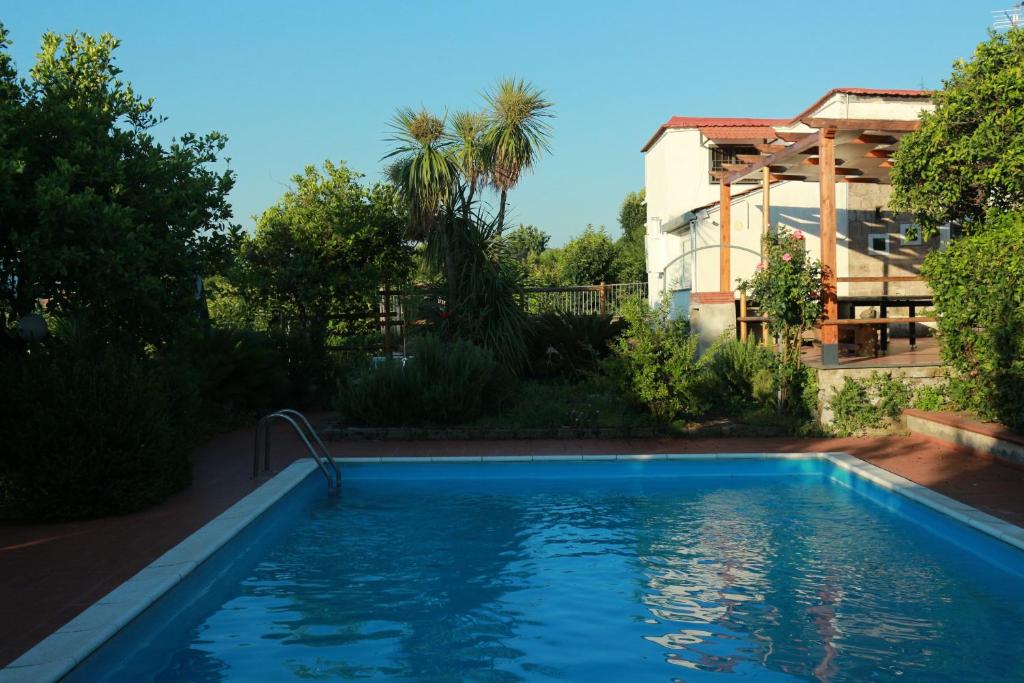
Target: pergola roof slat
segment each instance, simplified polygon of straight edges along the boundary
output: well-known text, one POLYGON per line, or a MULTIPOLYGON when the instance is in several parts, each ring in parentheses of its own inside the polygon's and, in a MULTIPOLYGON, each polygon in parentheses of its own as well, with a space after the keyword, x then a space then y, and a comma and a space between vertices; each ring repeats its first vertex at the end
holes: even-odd
POLYGON ((807 118, 803 123, 820 128, 816 133, 780 134, 780 139, 792 139, 796 141, 779 149, 779 145, 763 146, 776 151, 769 154, 765 151, 760 155, 736 155, 740 163, 722 164, 726 172, 721 179, 725 184, 731 184, 748 178, 766 166, 774 177, 787 179, 799 177, 803 180, 817 182, 820 175, 819 147, 821 135, 829 130, 834 137, 833 146, 836 156, 834 168, 836 181, 857 178, 857 182, 878 182, 888 184, 893 155, 901 137, 918 128, 920 122, 903 120, 807 118))
POLYGON ((765 156, 754 163, 745 166, 728 174, 724 180, 727 184, 731 184, 767 166, 773 172, 779 163, 788 159, 813 146, 818 145, 818 134, 810 134, 801 140, 790 145, 783 150, 774 154, 765 156))

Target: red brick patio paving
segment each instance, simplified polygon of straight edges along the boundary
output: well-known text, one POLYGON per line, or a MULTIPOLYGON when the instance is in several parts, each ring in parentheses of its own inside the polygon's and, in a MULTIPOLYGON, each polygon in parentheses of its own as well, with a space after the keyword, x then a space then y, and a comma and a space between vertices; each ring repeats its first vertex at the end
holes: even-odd
MULTIPOLYGON (((260 483, 251 481, 253 433, 250 427, 219 436, 196 451, 193 486, 150 510, 122 517, 47 525, 0 524, 0 666, 9 662, 255 488, 260 483)), ((742 439, 538 440, 534 441, 400 442, 351 441, 328 444, 333 454, 353 456, 409 455, 585 454, 844 451, 1024 527, 1024 471, 970 453, 921 436, 849 439, 742 439)), ((274 436, 274 467, 279 469, 301 454, 300 444, 282 431, 274 436)))

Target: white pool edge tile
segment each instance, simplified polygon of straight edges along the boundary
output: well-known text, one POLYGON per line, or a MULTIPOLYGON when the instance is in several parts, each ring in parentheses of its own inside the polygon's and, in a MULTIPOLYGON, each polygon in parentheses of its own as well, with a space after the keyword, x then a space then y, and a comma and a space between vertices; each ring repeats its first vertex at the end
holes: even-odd
POLYGON ((15 660, 0 670, 0 683, 23 681, 45 682, 58 681, 110 639, 142 612, 175 586, 187 575, 303 481, 317 468, 312 459, 302 459, 295 462, 179 543, 15 660))
MULTIPOLYGON (((20 681, 56 681, 64 676, 266 511, 313 473, 317 466, 310 458, 297 461, 205 525, 0 671, 0 683, 20 681)), ((424 463, 654 461, 796 460, 824 460, 882 488, 937 511, 1014 547, 1024 550, 1024 528, 1006 522, 849 454, 837 452, 798 453, 639 454, 593 455, 364 457, 334 458, 337 463, 424 463)))
POLYGON ((825 453, 823 458, 880 487, 945 515, 1016 548, 1024 551, 1024 529, 1009 522, 1000 519, 962 502, 949 497, 925 486, 883 469, 871 463, 844 453, 825 453))

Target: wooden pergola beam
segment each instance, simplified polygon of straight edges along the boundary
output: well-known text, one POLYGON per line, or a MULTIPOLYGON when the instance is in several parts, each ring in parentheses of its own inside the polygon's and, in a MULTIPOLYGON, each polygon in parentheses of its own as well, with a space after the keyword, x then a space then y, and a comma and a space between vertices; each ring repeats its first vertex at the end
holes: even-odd
POLYGON ((748 167, 751 164, 745 163, 722 162, 722 168, 726 171, 731 173, 740 171, 748 167))
POLYGON ((810 135, 804 139, 789 146, 784 150, 777 153, 760 158, 756 163, 744 166, 740 169, 730 173, 726 178, 726 182, 731 183, 741 180, 745 177, 766 166, 770 168, 775 165, 792 157, 815 145, 817 140, 816 135, 810 135))
POLYGON ((916 120, 860 119, 814 118, 801 118, 801 122, 813 128, 841 131, 868 131, 907 132, 917 131, 921 123, 916 120))
POLYGON ((866 157, 871 158, 889 159, 895 152, 894 150, 878 149, 868 151, 865 155, 866 157))
POLYGON ((784 132, 777 132, 776 134, 778 138, 786 142, 795 143, 802 141, 809 137, 814 137, 815 133, 806 133, 784 132))
POLYGON ((864 133, 853 139, 851 143, 858 144, 883 145, 890 145, 895 144, 899 141, 896 137, 888 135, 870 134, 864 133))
POLYGON ((753 147, 763 154, 772 154, 784 151, 788 145, 762 143, 753 144, 753 147))
POLYGON ((804 181, 808 179, 808 177, 804 175, 788 174, 776 173, 772 173, 770 177, 772 181, 804 181))
POLYGON ((881 182, 880 179, 872 177, 845 177, 843 178, 839 178, 840 182, 850 183, 873 184, 877 184, 881 182))
POLYGON ((737 154, 736 156, 739 161, 745 164, 757 163, 758 161, 766 155, 737 154))

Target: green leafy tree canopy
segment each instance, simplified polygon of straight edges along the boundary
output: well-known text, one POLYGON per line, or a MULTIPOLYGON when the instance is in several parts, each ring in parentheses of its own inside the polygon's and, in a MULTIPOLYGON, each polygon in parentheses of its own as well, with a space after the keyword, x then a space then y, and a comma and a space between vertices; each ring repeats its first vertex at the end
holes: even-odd
POLYGON ((589 285, 616 281, 614 266, 617 254, 616 245, 603 227, 596 229, 589 224, 582 234, 568 242, 562 250, 560 259, 563 278, 567 284, 580 285, 589 285))
POLYGON ((303 173, 293 177, 294 187, 259 217, 254 234, 244 240, 237 282, 260 309, 315 327, 319 334, 324 334, 330 317, 375 300, 379 285, 404 281, 411 265, 411 249, 404 239, 406 215, 394 187, 385 183, 367 187, 360 184, 361 175, 349 169, 344 162, 325 161, 322 170, 308 165, 303 173))
POLYGON ((0 27, 0 250, 0 313, 6 326, 47 299, 47 310, 56 315, 74 314, 96 332, 127 341, 161 343, 197 314, 196 277, 220 270, 230 258, 238 233, 227 198, 235 180, 232 171, 224 169, 220 156, 227 140, 217 132, 202 136, 187 133, 166 146, 156 142, 150 130, 164 120, 154 113, 153 100, 140 97, 121 77, 113 57, 119 42, 107 33, 98 38, 82 33, 43 35, 41 51, 27 78, 16 82, 6 47, 6 32, 0 27))
POLYGON ((1024 29, 1016 28, 1003 33, 991 33, 989 39, 979 45, 970 61, 956 61, 952 74, 942 89, 934 93, 935 111, 922 113, 920 129, 904 137, 894 158, 892 204, 895 209, 913 211, 928 236, 935 233, 936 226, 950 222, 959 223, 968 234, 981 228, 986 214, 1024 208, 1024 29))
POLYGON ((645 280, 647 276, 645 240, 646 230, 646 205, 645 190, 628 193, 620 207, 619 222, 622 234, 617 243, 618 253, 615 264, 615 270, 621 282, 636 282, 645 280))

